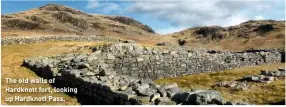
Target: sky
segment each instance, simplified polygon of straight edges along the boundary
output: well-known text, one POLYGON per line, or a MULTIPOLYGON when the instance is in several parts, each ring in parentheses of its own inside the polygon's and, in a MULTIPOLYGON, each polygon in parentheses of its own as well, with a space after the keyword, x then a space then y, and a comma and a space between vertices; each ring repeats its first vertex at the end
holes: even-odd
POLYGON ((143 23, 149 26, 153 29, 160 34, 166 34, 176 32, 183 30, 187 28, 201 26, 209 26, 216 25, 225 27, 230 26, 236 25, 249 20, 266 20, 270 19, 275 20, 285 20, 285 0, 2 0, 1 5, 1 14, 6 14, 24 11, 42 6, 53 3, 54 4, 60 4, 68 6, 82 11, 87 13, 98 14, 117 15, 130 17, 143 23))

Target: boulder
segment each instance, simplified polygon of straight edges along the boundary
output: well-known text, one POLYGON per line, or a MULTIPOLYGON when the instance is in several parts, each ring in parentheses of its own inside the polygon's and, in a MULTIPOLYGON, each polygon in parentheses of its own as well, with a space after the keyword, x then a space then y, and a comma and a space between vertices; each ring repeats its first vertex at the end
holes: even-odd
POLYGON ((157 92, 157 89, 155 87, 151 87, 147 84, 141 84, 141 85, 137 87, 136 91, 137 91, 139 95, 146 96, 150 96, 157 92))
POLYGON ((204 90, 206 91, 195 92, 195 93, 190 95, 189 98, 188 104, 204 105, 209 104, 215 99, 215 100, 219 101, 223 101, 223 98, 219 92, 214 90, 204 90))

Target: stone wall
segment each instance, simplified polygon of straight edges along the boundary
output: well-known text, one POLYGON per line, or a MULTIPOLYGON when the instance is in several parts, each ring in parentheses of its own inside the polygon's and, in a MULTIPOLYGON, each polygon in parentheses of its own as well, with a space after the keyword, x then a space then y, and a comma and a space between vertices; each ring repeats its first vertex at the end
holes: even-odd
POLYGON ((5 37, 1 39, 1 43, 2 45, 17 44, 24 44, 33 43, 44 42, 61 41, 71 41, 88 42, 104 41, 107 42, 118 42, 123 41, 119 39, 114 37, 98 36, 79 36, 73 35, 75 36, 47 36, 29 37, 5 37))
MULTIPOLYGON (((88 66, 92 65, 96 65, 91 59, 95 58, 100 61, 107 66, 109 70, 114 71, 118 74, 123 75, 129 75, 137 78, 141 78, 156 79, 167 77, 174 77, 184 75, 195 74, 199 73, 219 71, 241 67, 248 66, 277 63, 280 63, 282 58, 282 53, 275 50, 261 51, 230 52, 224 51, 219 51, 191 49, 186 49, 182 48, 167 50, 157 49, 140 46, 133 44, 120 43, 115 45, 99 47, 96 47, 95 52, 90 54, 86 54, 60 55, 56 56, 44 57, 37 63, 48 64, 52 62, 53 66, 59 66, 65 64, 62 68, 71 68, 76 69, 81 65, 72 66, 73 63, 78 64, 82 64, 88 66), (44 58, 47 62, 41 62, 44 58)), ((37 60, 40 58, 36 58, 37 60)))
POLYGON ((123 44, 119 44, 110 46, 100 47, 96 50, 102 51, 101 56, 105 63, 109 65, 115 71, 120 74, 134 76, 140 78, 146 78, 155 79, 167 77, 174 77, 184 75, 195 74, 199 73, 208 72, 218 71, 236 68, 245 66, 249 66, 274 63, 281 62, 282 57, 281 53, 276 50, 267 50, 251 51, 237 52, 217 51, 201 49, 188 49, 184 48, 172 49, 156 49, 143 47, 135 45, 123 44))
POLYGON ((232 104, 234 103, 224 101, 219 92, 211 90, 187 91, 183 91, 176 85, 168 85, 164 86, 156 85, 150 80, 166 77, 172 77, 207 72, 219 71, 239 67, 266 64, 277 63, 281 62, 282 54, 276 50, 269 50, 251 51, 237 52, 217 51, 201 49, 190 49, 186 48, 168 49, 161 49, 139 46, 135 44, 123 43, 108 45, 100 47, 95 47, 93 53, 64 54, 53 56, 42 56, 25 59, 23 65, 34 71, 40 76, 46 78, 57 78, 58 82, 56 83, 61 85, 59 86, 74 87, 79 89, 78 95, 88 96, 95 100, 93 102, 97 104, 232 104))

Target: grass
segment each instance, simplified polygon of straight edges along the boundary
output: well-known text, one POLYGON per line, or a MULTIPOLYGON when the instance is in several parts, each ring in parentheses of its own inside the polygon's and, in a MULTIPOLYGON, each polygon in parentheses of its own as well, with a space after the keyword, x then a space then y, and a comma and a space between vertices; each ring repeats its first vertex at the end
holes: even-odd
POLYGON ((254 86, 249 89, 244 91, 242 90, 235 90, 228 88, 220 87, 212 88, 211 86, 215 84, 216 82, 225 81, 229 81, 236 80, 241 78, 245 75, 255 75, 260 73, 260 70, 267 70, 276 69, 280 67, 284 67, 286 63, 282 63, 280 64, 276 64, 257 66, 248 67, 240 68, 229 70, 219 72, 209 73, 198 74, 194 75, 184 76, 173 78, 167 78, 156 80, 155 79, 155 83, 159 84, 163 84, 178 83, 179 86, 184 88, 193 89, 214 89, 222 93, 223 97, 227 100, 234 101, 246 101, 253 104, 269 104, 278 102, 283 101, 285 101, 285 78, 278 78, 280 79, 269 84, 259 83, 249 83, 254 86))
POLYGON ((32 87, 53 87, 49 84, 10 84, 6 83, 5 78, 13 78, 17 79, 22 78, 40 78, 35 73, 30 70, 26 68, 21 66, 23 59, 34 56, 42 56, 59 54, 64 53, 90 52, 92 51, 88 49, 76 50, 76 47, 81 46, 93 46, 105 44, 104 42, 67 42, 61 41, 63 42, 55 42, 35 43, 31 44, 11 45, 1 46, 2 53, 1 55, 2 59, 1 70, 2 70, 1 75, 1 92, 2 90, 1 97, 1 104, 4 105, 79 105, 76 98, 71 97, 67 95, 64 93, 9 93, 5 92, 5 87, 27 87, 25 88, 32 87), (5 102, 5 97, 11 97, 13 96, 53 96, 58 97, 63 96, 63 98, 67 101, 63 102, 5 102))

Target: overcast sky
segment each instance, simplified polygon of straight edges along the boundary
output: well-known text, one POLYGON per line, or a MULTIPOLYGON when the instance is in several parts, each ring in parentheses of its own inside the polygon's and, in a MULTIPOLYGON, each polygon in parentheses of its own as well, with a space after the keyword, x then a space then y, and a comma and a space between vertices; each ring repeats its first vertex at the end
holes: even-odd
POLYGON ((201 26, 208 26, 212 25, 227 26, 235 25, 249 20, 261 20, 266 19, 281 20, 285 20, 285 0, 120 0, 92 0, 88 1, 80 0, 75 0, 71 1, 67 0, 55 1, 56 0, 46 1, 21 1, 17 0, 12 2, 8 0, 2 0, 2 13, 12 13, 20 11, 24 11, 33 8, 39 7, 49 3, 53 3, 66 5, 80 10, 89 13, 119 15, 131 17, 143 23, 148 25, 154 29, 157 33, 164 34, 170 33, 182 30, 190 27, 201 26))

